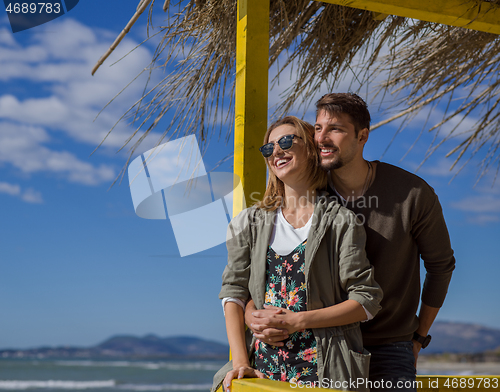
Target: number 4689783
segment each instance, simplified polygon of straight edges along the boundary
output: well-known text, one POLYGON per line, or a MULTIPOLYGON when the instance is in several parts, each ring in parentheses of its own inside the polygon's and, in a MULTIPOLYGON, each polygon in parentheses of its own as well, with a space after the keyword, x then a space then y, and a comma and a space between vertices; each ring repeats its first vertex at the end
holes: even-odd
POLYGON ((32 2, 30 3, 8 3, 6 10, 9 13, 13 13, 17 14, 21 13, 23 14, 32 13, 30 14, 39 13, 61 13, 61 3, 42 3, 32 2))

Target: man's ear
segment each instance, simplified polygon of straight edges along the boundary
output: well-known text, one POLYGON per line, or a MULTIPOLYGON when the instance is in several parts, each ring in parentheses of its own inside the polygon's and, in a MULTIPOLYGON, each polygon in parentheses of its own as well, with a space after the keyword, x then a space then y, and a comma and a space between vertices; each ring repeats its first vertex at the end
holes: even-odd
POLYGON ((363 145, 368 141, 369 134, 369 130, 367 128, 363 128, 363 129, 358 131, 358 142, 363 145))

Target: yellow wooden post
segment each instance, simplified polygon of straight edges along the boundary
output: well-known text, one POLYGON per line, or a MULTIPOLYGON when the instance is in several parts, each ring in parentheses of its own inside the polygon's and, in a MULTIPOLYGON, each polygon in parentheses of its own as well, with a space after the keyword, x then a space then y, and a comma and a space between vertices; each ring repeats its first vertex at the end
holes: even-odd
POLYGON ((399 0, 316 0, 328 3, 372 11, 376 13, 401 16, 431 22, 443 24, 496 34, 500 34, 500 8, 487 1, 480 2, 473 0, 444 0, 440 1, 432 0, 407 0, 403 1, 399 0))
POLYGON ((233 214, 235 215, 245 208, 261 198, 264 192, 266 183, 266 172, 264 160, 258 149, 262 144, 265 131, 267 127, 269 39, 269 0, 238 0, 237 23, 236 72, 234 168, 234 172, 241 180, 246 201, 246 205, 244 205, 240 187, 236 188, 233 200, 233 214))

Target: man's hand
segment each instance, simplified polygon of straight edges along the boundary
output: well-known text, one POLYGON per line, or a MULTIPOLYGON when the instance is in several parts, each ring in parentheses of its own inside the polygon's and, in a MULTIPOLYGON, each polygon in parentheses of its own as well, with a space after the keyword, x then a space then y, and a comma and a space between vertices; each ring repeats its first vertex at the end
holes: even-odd
POLYGON ((280 347, 284 345, 283 340, 287 339, 289 335, 288 330, 279 323, 280 327, 275 327, 276 323, 274 322, 272 317, 276 314, 280 314, 283 309, 274 307, 257 310, 252 299, 247 304, 245 312, 245 324, 251 329, 254 334, 254 336, 264 343, 265 343, 280 347))
MULTIPOLYGON (((441 308, 434 308, 422 303, 420 309, 419 316, 418 314, 419 322, 419 326, 416 331, 419 335, 423 336, 427 336, 428 333, 440 309, 441 308)), ((423 348, 421 344, 414 340, 413 340, 413 351, 415 358, 415 368, 417 365, 417 361, 420 349, 423 348)))

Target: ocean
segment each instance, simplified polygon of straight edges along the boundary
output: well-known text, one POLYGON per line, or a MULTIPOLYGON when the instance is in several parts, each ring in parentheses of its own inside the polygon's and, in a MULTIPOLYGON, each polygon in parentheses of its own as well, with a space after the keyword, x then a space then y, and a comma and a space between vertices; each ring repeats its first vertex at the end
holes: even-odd
MULTIPOLYGON (((103 392, 124 391, 201 391, 208 392, 211 386, 213 375, 223 365, 225 361, 173 360, 168 361, 126 360, 96 360, 0 359, 0 392, 9 391, 20 391, 24 390, 46 392, 68 392, 77 390, 103 392)), ((471 375, 500 374, 500 363, 454 363, 432 362, 425 360, 419 361, 419 375, 471 375)))
POLYGON ((108 392, 116 390, 124 391, 209 391, 213 376, 225 361, 169 360, 171 361, 94 360, 0 359, 0 391, 38 390, 45 392, 58 392, 79 390, 108 392))

